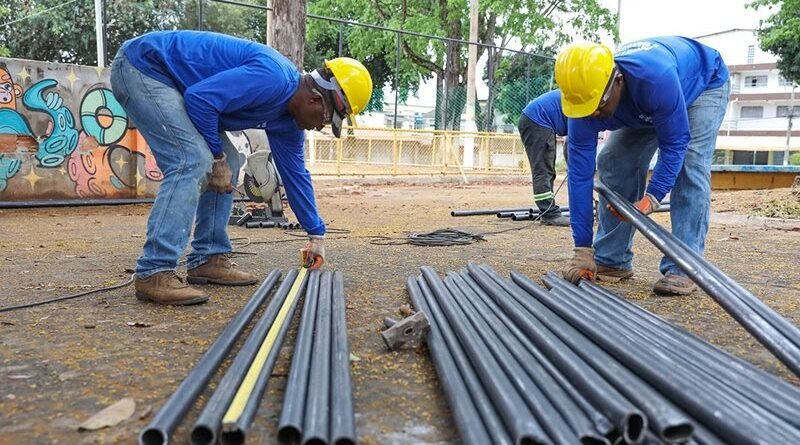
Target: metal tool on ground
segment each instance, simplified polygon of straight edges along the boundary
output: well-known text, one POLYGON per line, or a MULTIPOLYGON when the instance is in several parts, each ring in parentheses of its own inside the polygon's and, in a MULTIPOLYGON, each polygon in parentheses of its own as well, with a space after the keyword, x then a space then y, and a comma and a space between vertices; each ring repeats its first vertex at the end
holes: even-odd
POLYGON ((384 321, 386 328, 381 334, 382 339, 389 350, 417 349, 425 340, 430 328, 429 322, 424 313, 420 311, 399 321, 387 317, 384 321))
MULTIPOLYGON (((252 203, 264 203, 263 207, 249 206, 249 210, 245 210, 242 206, 233 208, 230 224, 244 225, 248 221, 252 222, 267 223, 271 222, 275 224, 288 223, 288 219, 285 215, 282 200, 285 195, 282 182, 274 163, 271 150, 267 148, 248 155, 243 169, 244 173, 244 193, 252 203)), ((247 228, 256 228, 275 227, 270 225, 257 226, 251 223, 247 228)))

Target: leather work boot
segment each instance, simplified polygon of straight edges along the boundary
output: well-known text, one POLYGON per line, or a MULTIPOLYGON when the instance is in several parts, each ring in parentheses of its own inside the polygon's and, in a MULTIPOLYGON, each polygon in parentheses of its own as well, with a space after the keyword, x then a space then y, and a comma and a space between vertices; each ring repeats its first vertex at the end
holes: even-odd
POLYGON ((216 284, 234 286, 241 286, 254 284, 259 281, 254 275, 237 269, 227 256, 223 254, 212 255, 207 262, 195 268, 187 270, 187 281, 192 284, 216 284))
POLYGON ((697 288, 696 284, 689 277, 677 274, 668 274, 657 281, 654 286, 653 290, 655 294, 663 296, 678 295, 689 295, 694 292, 697 288))
POLYGON ((136 278, 134 282, 135 294, 136 298, 143 301, 149 301, 157 304, 168 305, 187 305, 203 303, 208 300, 208 296, 204 293, 187 285, 182 279, 178 277, 174 271, 163 271, 146 278, 136 278))
POLYGON ((569 217, 557 214, 553 216, 546 216, 541 218, 541 224, 546 225, 565 227, 570 227, 570 221, 569 217))
POLYGON ((634 276, 634 271, 627 269, 617 269, 604 266, 598 264, 596 276, 598 281, 614 282, 618 282, 624 279, 628 279, 634 276))

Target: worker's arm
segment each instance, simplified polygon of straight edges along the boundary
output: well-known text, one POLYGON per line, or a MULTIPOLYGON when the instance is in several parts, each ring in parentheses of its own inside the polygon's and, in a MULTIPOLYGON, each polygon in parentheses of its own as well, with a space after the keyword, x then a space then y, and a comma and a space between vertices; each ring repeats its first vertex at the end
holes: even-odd
POLYGON ((292 130, 268 131, 267 135, 277 169, 284 185, 288 201, 291 208, 304 230, 310 235, 323 236, 326 231, 325 223, 318 213, 313 187, 309 171, 305 168, 304 155, 304 131, 296 128, 292 130))
POLYGON ((187 113, 196 128, 204 138, 215 157, 222 156, 222 143, 219 137, 220 127, 220 115, 231 113, 252 107, 260 103, 267 103, 282 100, 288 88, 293 88, 286 79, 283 73, 272 73, 273 69, 266 64, 252 63, 243 66, 221 72, 187 88, 184 94, 184 102, 187 113), (265 79, 277 79, 269 82, 265 79))
POLYGON ((569 143, 567 160, 568 172, 568 190, 570 214, 570 220, 575 247, 591 247, 593 239, 593 192, 594 176, 596 165, 597 137, 597 131, 587 122, 589 118, 583 119, 569 119, 568 124, 569 143))
POLYGON ((653 124, 657 135, 659 150, 658 159, 647 187, 646 192, 652 195, 659 202, 663 200, 667 193, 672 189, 681 170, 691 137, 687 110, 679 78, 675 70, 671 69, 662 74, 652 85, 651 94, 645 95, 645 105, 653 119, 653 124))

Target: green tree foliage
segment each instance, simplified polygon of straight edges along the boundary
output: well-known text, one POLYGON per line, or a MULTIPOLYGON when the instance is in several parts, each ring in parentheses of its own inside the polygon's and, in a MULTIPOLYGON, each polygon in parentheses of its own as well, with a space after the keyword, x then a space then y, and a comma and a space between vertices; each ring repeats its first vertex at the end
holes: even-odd
POLYGON ((778 68, 784 78, 800 83, 800 0, 756 0, 749 5, 755 9, 764 7, 773 12, 771 16, 762 22, 758 34, 761 48, 779 57, 778 68))
MULTIPOLYGON (((522 110, 528 102, 555 87, 553 77, 553 60, 529 56, 524 54, 514 54, 500 59, 496 72, 497 83, 493 88, 496 93, 496 100, 492 105, 504 124, 516 125, 519 120, 522 110)), ((556 53, 553 49, 536 51, 537 53, 551 56, 556 53)), ((490 123, 486 122, 478 128, 487 128, 491 127, 490 123)), ((486 78, 489 69, 484 75, 486 78)))
MULTIPOLYGON (((386 69, 376 76, 377 83, 397 81, 402 97, 415 92, 421 83, 434 78, 437 88, 437 102, 436 128, 458 128, 464 104, 467 68, 467 45, 404 35, 401 46, 401 60, 399 73, 394 73, 394 56, 396 52, 396 33, 347 26, 345 30, 348 55, 361 59, 378 58, 386 69), (442 112, 446 102, 447 116, 442 112)), ((596 40, 600 34, 615 32, 615 16, 595 0, 480 0, 479 41, 504 46, 512 43, 524 49, 563 45, 576 37, 596 40)), ((310 13, 456 39, 467 40, 469 31, 469 1, 458 0, 310 0, 308 5, 310 13)), ((331 52, 329 36, 338 36, 338 27, 318 20, 309 20, 308 42, 322 52, 331 52)), ((492 67, 499 67, 502 54, 494 51, 492 67)), ((486 52, 485 47, 478 47, 479 58, 486 52)), ((493 68, 486 76, 493 78, 497 75, 493 68)))

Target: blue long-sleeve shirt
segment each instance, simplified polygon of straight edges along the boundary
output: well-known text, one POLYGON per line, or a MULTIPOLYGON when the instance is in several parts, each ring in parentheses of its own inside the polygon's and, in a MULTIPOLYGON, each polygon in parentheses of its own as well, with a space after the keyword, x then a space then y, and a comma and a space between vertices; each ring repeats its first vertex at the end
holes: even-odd
MULTIPOLYGON (((570 217, 575 247, 592 246, 593 230, 592 191, 596 157, 598 132, 626 127, 636 128, 650 126, 655 128, 659 149, 659 156, 646 191, 660 201, 673 187, 681 169, 690 139, 688 108, 704 91, 723 86, 729 77, 727 67, 717 51, 691 39, 680 37, 661 37, 645 39, 621 46, 615 55, 615 62, 623 76, 625 89, 619 105, 612 117, 605 119, 592 118, 568 119, 567 128, 570 140, 568 147, 568 174, 570 217)), ((638 147, 628 147, 634 151, 638 147)))
POLYGON ((325 224, 317 210, 311 178, 304 161, 304 131, 298 127, 287 109, 288 103, 298 88, 301 77, 297 69, 287 58, 268 46, 216 33, 192 31, 160 31, 146 34, 126 42, 123 46, 123 50, 130 63, 144 74, 180 91, 183 95, 187 114, 200 134, 204 137, 212 153, 217 156, 223 151, 219 132, 261 128, 266 131, 278 170, 283 180, 289 204, 303 227, 309 234, 320 235, 325 234, 325 224))
POLYGON ((522 113, 535 123, 543 127, 551 129, 557 136, 565 136, 567 133, 567 119, 562 110, 560 90, 554 90, 541 95, 529 102, 523 110, 522 113))

